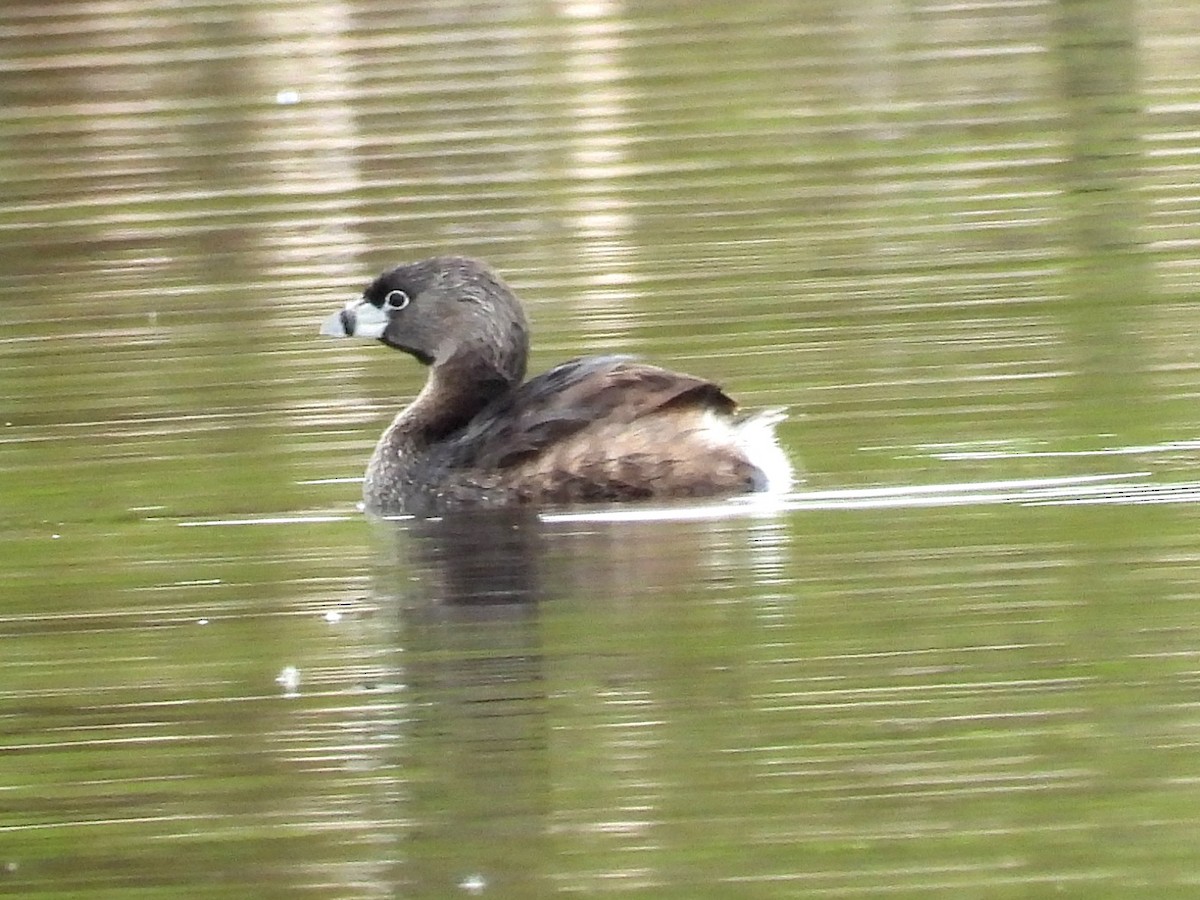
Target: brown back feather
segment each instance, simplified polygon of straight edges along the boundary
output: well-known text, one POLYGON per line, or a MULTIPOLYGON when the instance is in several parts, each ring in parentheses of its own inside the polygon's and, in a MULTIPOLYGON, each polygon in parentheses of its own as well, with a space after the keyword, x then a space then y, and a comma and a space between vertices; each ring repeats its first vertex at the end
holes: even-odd
POLYGON ((584 357, 563 364, 527 382, 494 408, 486 410, 454 440, 457 450, 452 468, 471 470, 470 481, 512 488, 526 500, 543 502, 600 501, 656 496, 697 496, 751 489, 757 472, 735 449, 718 448, 704 438, 705 412, 730 415, 737 406, 715 383, 623 357, 584 357))
POLYGON ((578 432, 608 423, 630 423, 668 408, 701 407, 727 413, 735 408, 734 402, 709 381, 642 363, 624 356, 578 357, 526 382, 496 406, 481 413, 456 442, 471 450, 466 465, 481 469, 499 469, 522 463, 578 432))

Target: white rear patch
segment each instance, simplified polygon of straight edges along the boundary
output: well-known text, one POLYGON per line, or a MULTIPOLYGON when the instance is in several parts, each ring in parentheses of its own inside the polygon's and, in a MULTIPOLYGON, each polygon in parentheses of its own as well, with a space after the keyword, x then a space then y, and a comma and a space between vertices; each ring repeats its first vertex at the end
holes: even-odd
POLYGON ((742 420, 732 420, 726 416, 709 411, 705 413, 703 423, 709 442, 721 446, 728 446, 732 444, 741 450, 750 463, 764 474, 766 482, 766 491, 772 494, 785 494, 791 490, 794 482, 793 466, 779 443, 775 430, 776 425, 787 417, 784 408, 771 408, 756 413, 742 420))

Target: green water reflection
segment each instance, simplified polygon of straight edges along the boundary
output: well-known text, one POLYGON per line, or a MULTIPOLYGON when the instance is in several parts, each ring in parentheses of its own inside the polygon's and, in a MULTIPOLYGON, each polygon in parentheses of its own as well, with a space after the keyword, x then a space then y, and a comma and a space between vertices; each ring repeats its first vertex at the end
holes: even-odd
POLYGON ((365 532, 363 524, 193 529, 165 526, 160 576, 181 579, 146 591, 147 572, 93 591, 68 614, 5 618, 5 888, 26 895, 50 889, 119 894, 132 888, 215 896, 254 887, 311 896, 445 896, 479 882, 500 897, 620 889, 647 896, 770 896, 799 892, 914 896, 977 889, 993 895, 1121 896, 1140 885, 1184 897, 1193 878, 1197 620, 1191 507, 1073 508, 1006 505, 945 510, 854 510, 696 523, 542 524, 415 534, 408 525, 365 532), (302 579, 219 560, 202 549, 250 529, 288 537, 302 579), (361 557, 317 558, 320 548, 366 539, 361 557), (301 669, 294 696, 273 681, 285 664, 301 669), (372 585, 357 582, 374 557, 372 585))
POLYGON ((105 5, 7 3, 0 15, 0 148, 6 187, 0 231, 0 892, 17 896, 359 897, 621 893, 649 897, 1191 896, 1196 892, 1197 506, 1195 126, 1200 19, 1187 4, 1114 2, 946 5, 779 3, 179 3, 158 8, 118 0, 105 5), (370 526, 356 513, 357 477, 385 420, 421 386, 422 370, 382 348, 324 344, 314 334, 323 314, 385 265, 438 251, 486 256, 529 302, 537 370, 583 351, 634 352, 720 381, 748 406, 789 406, 782 439, 806 473, 805 493, 776 512, 655 522, 553 520, 456 529, 370 526), (1115 475, 1126 493, 978 496, 954 506, 853 490, 1115 475))

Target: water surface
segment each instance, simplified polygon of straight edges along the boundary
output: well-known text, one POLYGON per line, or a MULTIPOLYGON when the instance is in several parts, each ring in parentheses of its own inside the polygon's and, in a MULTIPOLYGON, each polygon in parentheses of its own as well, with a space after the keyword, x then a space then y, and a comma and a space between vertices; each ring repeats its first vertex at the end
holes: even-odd
POLYGON ((6 188, 0 224, 0 892, 21 896, 521 897, 618 893, 648 897, 1190 897, 1197 891, 1197 513, 1195 109, 1200 99, 1200 17, 1184 3, 773 4, 182 2, 159 9, 107 0, 85 4, 8 3, 0 14, 0 134, 6 188), (585 351, 632 352, 721 382, 747 406, 788 406, 782 439, 807 480, 779 504, 587 510, 426 523, 366 521, 355 508, 364 461, 388 417, 421 387, 421 368, 384 348, 318 339, 319 321, 385 266, 437 252, 485 256, 525 298, 534 327, 533 372, 585 351))

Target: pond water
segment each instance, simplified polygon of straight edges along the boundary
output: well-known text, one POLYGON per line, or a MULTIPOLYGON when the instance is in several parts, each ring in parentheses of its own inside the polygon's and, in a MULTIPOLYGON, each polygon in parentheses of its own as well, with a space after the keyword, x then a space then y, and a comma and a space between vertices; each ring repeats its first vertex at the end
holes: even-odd
POLYGON ((1200 413, 1198 394, 1200 7, 1176 2, 791 3, 437 2, 187 0, 154 6, 122 0, 50 5, 12 0, 0 12, 0 144, 5 187, 0 233, 0 893, 26 897, 515 897, 616 894, 649 897, 1194 897, 1200 888, 1200 413), (631 352, 720 382, 747 407, 787 406, 781 439, 805 480, 773 504, 734 502, 379 523, 358 512, 359 479, 378 432, 423 383, 419 365, 382 347, 319 339, 319 322, 387 265, 445 251, 486 257, 524 297, 534 326, 533 372, 580 352, 631 352))

